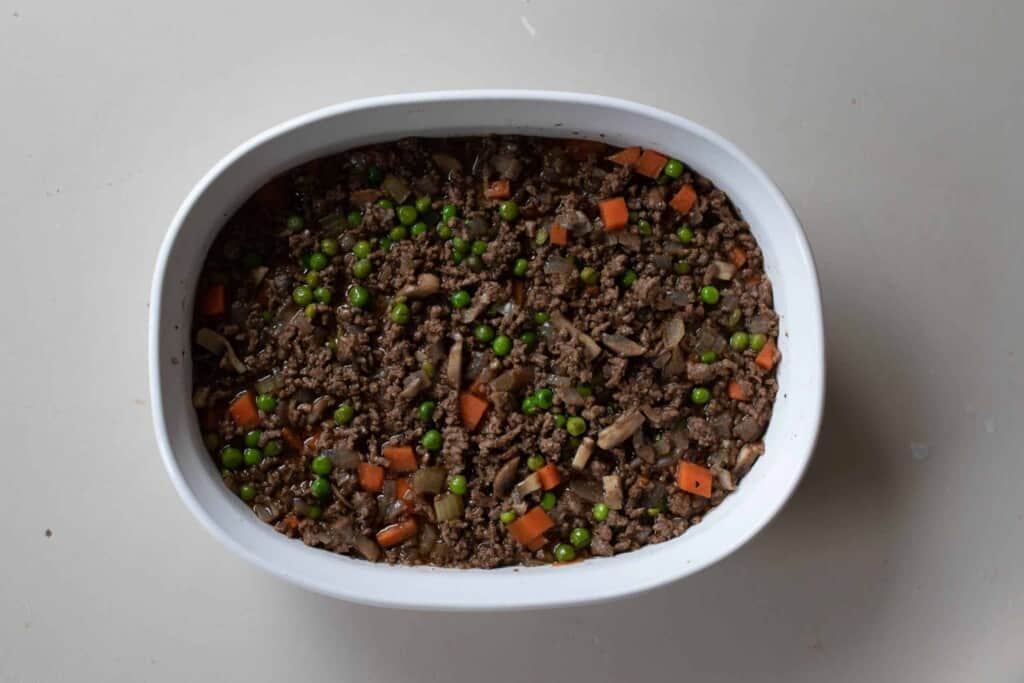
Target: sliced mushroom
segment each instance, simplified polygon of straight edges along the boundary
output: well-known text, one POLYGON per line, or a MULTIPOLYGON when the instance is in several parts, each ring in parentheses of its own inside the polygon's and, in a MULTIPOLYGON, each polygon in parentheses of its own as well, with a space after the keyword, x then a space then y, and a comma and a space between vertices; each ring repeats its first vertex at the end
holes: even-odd
POLYGON ((662 339, 666 349, 672 349, 679 345, 685 336, 685 324, 681 316, 674 316, 665 323, 662 332, 662 339))
POLYGON ((655 452, 647 440, 642 430, 637 430, 632 437, 632 446, 634 451, 640 459, 647 463, 651 463, 655 462, 656 458, 655 452))
POLYGON ((461 387, 463 340, 461 335, 457 333, 454 336, 454 342, 451 347, 448 354, 447 371, 448 380, 452 387, 457 390, 461 387))
POLYGON ((434 294, 438 292, 440 288, 440 280, 436 275, 429 273, 422 273, 417 276, 416 284, 404 286, 398 293, 399 296, 410 298, 423 298, 434 294))
POLYGON ((595 443, 591 437, 585 437, 578 447, 572 462, 572 468, 579 471, 583 470, 592 455, 595 443))
POLYGON ((492 490, 495 497, 499 498, 503 498, 509 495, 512 490, 519 465, 519 457, 511 459, 501 466, 496 473, 492 482, 492 490))
POLYGON ((515 488, 516 493, 521 497, 524 497, 530 493, 540 490, 542 487, 542 483, 539 474, 534 472, 518 483, 515 488))
POLYGON ((599 432, 597 442, 598 447, 608 450, 615 447, 631 437, 641 426, 645 420, 644 415, 638 410, 633 410, 621 415, 613 424, 599 432))
POLYGON ((460 161, 450 154, 442 153, 435 153, 432 155, 435 162, 440 169, 446 173, 449 173, 454 170, 462 171, 463 167, 460 161))
POLYGON ((611 350, 621 356, 628 357, 632 357, 639 356, 646 353, 647 349, 639 344, 624 336, 616 334, 606 334, 601 335, 602 343, 611 350))
POLYGON ((207 350, 220 356, 225 356, 237 373, 242 374, 246 372, 246 367, 239 359, 235 353, 229 341, 221 335, 208 328, 202 328, 197 331, 196 339, 196 343, 207 350))
POLYGON ((595 503, 602 502, 603 498, 603 489, 602 485, 593 479, 577 477, 573 477, 569 484, 569 489, 583 500, 590 503, 595 503))
POLYGON ((379 199, 382 194, 381 190, 373 189, 361 189, 351 193, 350 198, 351 203, 358 207, 366 207, 379 199))
POLYGON ((397 202, 404 202, 411 192, 409 187, 405 180, 397 176, 391 175, 387 175, 381 183, 381 188, 386 192, 397 202))
POLYGON ((409 374, 403 381, 403 388, 400 393, 400 397, 406 399, 413 398, 431 385, 431 381, 424 372, 421 370, 409 374))
POLYGON ((762 455, 765 449, 763 442, 759 442, 755 444, 747 444, 742 447, 739 452, 736 463, 732 471, 736 477, 741 477, 746 474, 760 455, 762 455))
POLYGON ((504 372, 497 376, 489 382, 489 386, 496 391, 516 391, 529 385, 534 380, 534 373, 532 368, 528 367, 514 367, 504 372))
POLYGON ((592 360, 601 354, 601 348, 593 338, 581 331, 564 317, 559 311, 556 310, 551 313, 551 323, 556 329, 567 332, 579 340, 583 346, 588 358, 592 360))
POLYGON ((604 501, 609 508, 614 510, 618 510, 622 509, 623 503, 623 496, 620 475, 609 475, 603 477, 602 480, 604 491, 604 501))
POLYGON ((716 476, 716 480, 721 488, 727 491, 733 491, 736 487, 733 478, 732 473, 727 470, 719 468, 713 468, 713 471, 716 476))

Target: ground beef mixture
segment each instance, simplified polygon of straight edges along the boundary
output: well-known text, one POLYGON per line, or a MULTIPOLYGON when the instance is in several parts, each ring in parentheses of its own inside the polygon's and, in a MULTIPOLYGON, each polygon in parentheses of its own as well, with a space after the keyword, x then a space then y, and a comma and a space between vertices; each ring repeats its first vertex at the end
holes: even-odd
POLYGON ((310 545, 375 561, 483 568, 608 556, 677 537, 734 489, 759 455, 776 391, 778 322, 759 247, 727 196, 681 162, 641 148, 615 149, 594 141, 492 136, 460 139, 410 139, 356 149, 305 164, 267 183, 230 218, 211 248, 200 279, 194 322, 194 402, 205 439, 226 483, 264 522, 310 545))

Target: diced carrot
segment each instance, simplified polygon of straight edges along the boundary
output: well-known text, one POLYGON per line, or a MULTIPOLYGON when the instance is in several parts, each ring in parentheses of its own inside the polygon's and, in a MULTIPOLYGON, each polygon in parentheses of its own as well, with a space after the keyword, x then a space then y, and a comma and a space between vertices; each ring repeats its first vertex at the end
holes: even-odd
POLYGON ((634 170, 640 174, 653 179, 657 179, 668 161, 666 157, 653 150, 645 149, 634 165, 634 170))
POLYGON ((709 469, 690 462, 681 460, 678 465, 676 476, 677 484, 684 491, 707 498, 711 498, 712 486, 712 474, 709 469))
POLYGON ((537 474, 545 491, 555 488, 561 481, 561 476, 556 466, 552 463, 548 463, 536 471, 537 474))
POLYGON ((511 195, 509 180, 502 179, 491 182, 484 190, 484 197, 490 199, 508 199, 511 195))
POLYGON ((517 279, 512 282, 512 292, 513 300, 517 306, 521 306, 523 304, 525 297, 525 291, 524 284, 522 280, 517 279))
POLYGON ((555 223, 551 225, 549 232, 549 239, 551 244, 556 245, 564 246, 568 244, 568 233, 565 227, 564 227, 559 224, 555 223))
POLYGON ((693 207, 696 202, 697 198, 696 192, 692 186, 688 184, 681 187, 669 203, 676 211, 682 214, 687 214, 693 207))
POLYGON ((382 488, 384 480, 385 472, 384 468, 371 463, 360 463, 357 468, 359 483, 364 490, 370 492, 379 492, 382 488))
POLYGON ((383 449, 382 454, 389 462, 389 469, 398 472, 414 472, 418 467, 418 463, 413 448, 409 446, 388 446, 383 449))
POLYGON ((548 543, 548 539, 542 534, 525 544, 527 548, 531 551, 536 551, 538 550, 548 543))
POLYGON ((376 539, 379 545, 386 548, 403 542, 415 536, 418 530, 418 524, 415 518, 410 518, 401 522, 387 526, 379 531, 376 535, 376 539))
POLYGON ((303 443, 291 428, 286 427, 282 429, 282 436, 286 443, 294 450, 298 452, 302 452, 304 445, 303 443))
POLYGON ((739 383, 734 380, 730 380, 727 387, 727 392, 729 397, 734 400, 741 401, 747 401, 749 398, 747 394, 739 383))
POLYGON ((243 428, 250 429, 255 428, 259 423, 260 419, 255 400, 251 392, 245 391, 238 395, 232 402, 229 407, 229 412, 236 425, 243 428))
POLYGON ((472 431, 477 427, 489 407, 489 403, 487 400, 468 392, 464 392, 459 395, 459 406, 460 416, 466 429, 472 431))
POLYGON ((282 519, 282 523, 286 530, 291 531, 295 531, 298 529, 299 521, 298 517, 294 512, 290 512, 282 519))
POLYGON ((776 346, 774 340, 769 340, 755 358, 755 363, 760 367, 766 370, 771 370, 779 359, 780 355, 776 346))
POLYGON ((509 531, 518 542, 525 546, 554 526, 554 523, 543 509, 538 506, 533 508, 519 518, 508 525, 509 531))
POLYGON ((486 398, 486 394, 485 391, 486 387, 485 383, 479 379, 474 380, 468 389, 467 388, 468 393, 481 398, 486 398))
POLYGON ((606 158, 614 163, 625 166, 633 166, 641 156, 642 152, 642 148, 638 146, 625 148, 606 158))
POLYGON ((224 284, 217 284, 211 286, 202 293, 198 302, 199 313, 205 316, 223 316, 226 310, 226 290, 224 284))
POLYGON ((600 155, 607 149, 605 144, 597 141, 581 139, 573 139, 564 141, 570 153, 570 155, 574 160, 581 161, 586 161, 590 155, 600 155))
POLYGON ((622 229, 628 224, 628 209, 624 198, 619 197, 609 199, 599 202, 599 208, 605 231, 612 231, 622 229))
POLYGON ((312 435, 305 439, 303 443, 304 450, 311 452, 315 452, 317 448, 318 441, 322 433, 318 432, 318 433, 312 435))
POLYGON ((396 480, 396 498, 404 502, 408 502, 407 496, 411 490, 411 485, 408 477, 402 477, 396 480))
POLYGON ((747 262, 747 253, 740 247, 736 246, 731 250, 730 259, 733 264, 738 268, 741 268, 747 262))

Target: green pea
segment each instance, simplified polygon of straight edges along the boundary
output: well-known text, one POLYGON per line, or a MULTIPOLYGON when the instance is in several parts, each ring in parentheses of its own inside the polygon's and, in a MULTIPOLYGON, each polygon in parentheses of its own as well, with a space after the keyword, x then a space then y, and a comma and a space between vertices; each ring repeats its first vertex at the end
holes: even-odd
POLYGON ((538 311, 533 314, 533 319, 536 324, 542 325, 550 320, 550 314, 546 312, 542 311, 538 311))
POLYGON ((312 520, 316 520, 320 518, 322 514, 322 510, 320 506, 314 505, 310 505, 307 509, 306 513, 306 517, 312 520))
POLYGON ((330 289, 326 287, 317 287, 313 293, 316 300, 321 303, 328 304, 330 303, 332 297, 332 293, 330 289))
POLYGON ((755 351, 759 351, 764 348, 767 342, 767 336, 761 333, 756 333, 751 335, 750 336, 750 348, 755 351))
POLYGON ((370 302, 370 295, 367 289, 358 285, 354 285, 348 289, 348 301, 354 306, 361 308, 366 308, 370 302))
POLYGON ((353 252, 359 259, 366 259, 370 254, 372 250, 371 244, 365 240, 360 240, 355 243, 353 247, 353 252))
POLYGON ((549 236, 547 230, 543 228, 539 228, 535 236, 534 241, 537 246, 541 246, 545 245, 548 241, 549 236))
POLYGON ((276 399, 272 396, 268 394, 261 394, 257 396, 256 402, 257 408, 265 413, 271 413, 275 410, 277 403, 276 399))
POLYGON ((310 254, 305 254, 299 257, 299 265, 305 270, 309 270, 309 264, 310 254))
POLYGON ((637 223, 640 234, 644 236, 649 236, 653 234, 653 229, 651 224, 648 220, 644 219, 640 219, 637 223))
POLYGON ((261 315, 262 318, 265 323, 269 323, 273 321, 273 314, 269 311, 264 311, 261 315))
POLYGON ((524 258, 517 258, 514 264, 513 270, 513 274, 517 277, 524 277, 527 273, 529 266, 529 262, 524 258))
POLYGON ((333 256, 337 254, 339 250, 339 246, 337 240, 333 238, 326 238, 321 241, 321 251, 328 256, 333 256))
POLYGON ((396 242, 404 239, 407 235, 407 230, 405 226, 400 225, 392 227, 389 232, 389 236, 391 240, 396 242))
POLYGON ((530 471, 536 471, 543 467, 546 463, 546 460, 543 456, 535 454, 528 457, 527 462, 527 466, 530 471))
POLYGON ((631 225, 637 223, 640 217, 639 211, 632 210, 628 212, 628 220, 631 225))
POLYGON ((656 517, 663 512, 663 507, 660 505, 656 506, 647 508, 646 512, 647 512, 648 516, 652 517, 656 517))
POLYGON ((375 201, 375 206, 386 209, 393 209, 394 205, 392 201, 386 198, 382 198, 375 201))
POLYGON ((459 290, 450 295, 450 301, 453 307, 457 309, 465 308, 469 305, 471 297, 467 291, 463 290, 459 290))
POLYGON ((513 201, 507 200, 500 203, 498 209, 500 217, 507 222, 512 222, 519 216, 519 210, 517 204, 513 201))
POLYGON ((508 336, 500 335, 495 338, 492 344, 492 349, 495 354, 500 357, 506 356, 511 352, 513 344, 511 339, 508 336))
POLYGON ((731 348, 736 351, 741 352, 747 349, 750 344, 750 337, 746 332, 738 331, 731 335, 729 342, 731 348))
POLYGON ((517 517, 515 510, 504 510, 500 515, 500 521, 504 524, 509 524, 513 522, 517 517))
POLYGON ((421 445, 427 450, 432 452, 440 450, 443 444, 443 439, 442 434, 437 430, 433 429, 426 432, 421 439, 421 445))
POLYGON ((710 305, 714 305, 719 301, 720 295, 719 291, 714 285, 708 285, 700 288, 700 297, 703 302, 710 305))
POLYGON ((549 491, 543 494, 540 500, 539 504, 542 509, 549 511, 554 508, 557 501, 555 494, 549 491))
POLYGON ((484 268, 484 264, 482 260, 478 255, 474 254, 470 254, 465 260, 468 267, 474 272, 481 272, 484 268))
POLYGON ((415 202, 415 209, 420 213, 424 213, 430 210, 432 203, 432 199, 428 196, 422 196, 417 198, 415 202))
POLYGON ((607 519, 609 512, 608 506, 604 502, 600 502, 593 505, 592 514, 595 520, 600 521, 607 519))
POLYGON ((380 239, 380 245, 381 249, 388 253, 391 249, 394 241, 391 237, 387 235, 380 239))
POLYGON ((222 466, 229 470, 237 469, 242 466, 244 459, 243 452, 236 447, 228 446, 221 451, 220 458, 222 466))
POLYGON ((330 483, 326 479, 318 477, 311 482, 310 487, 310 491, 316 498, 325 499, 330 496, 331 492, 330 483))
POLYGON ((242 256, 242 260, 241 262, 244 269, 251 270, 258 267, 262 264, 262 258, 258 253, 252 252, 248 252, 242 256))
POLYGON ((349 402, 344 402, 333 412, 333 417, 337 425, 346 425, 351 423, 355 416, 355 407, 349 402))
POLYGON ((582 418, 575 416, 567 418, 566 429, 571 436, 580 436, 586 431, 587 427, 586 421, 582 418))
POLYGON ((592 387, 588 384, 581 384, 576 386, 576 390, 580 397, 585 399, 590 397, 593 395, 593 391, 592 387))
POLYGON ((416 222, 410 229, 410 234, 414 237, 418 237, 427 233, 428 227, 425 222, 416 222))
POLYGON ((474 335, 477 340, 482 343, 489 343, 494 339, 495 333, 492 326, 485 324, 478 324, 474 330, 474 335))
POLYGON ((581 443, 581 437, 571 436, 567 441, 570 447, 570 448, 574 449, 578 448, 581 443))
POLYGON ((448 484, 448 489, 452 494, 459 495, 464 495, 467 490, 467 480, 464 475, 458 474, 460 475, 455 475, 450 478, 448 484))
POLYGON ((317 304, 311 303, 305 307, 304 311, 305 315, 309 318, 313 318, 316 314, 317 310, 316 305, 317 304))
POLYGON ((418 217, 418 211, 414 206, 408 205, 402 205, 397 208, 396 212, 399 222, 406 226, 410 226, 415 223, 418 217))
POLYGON ((418 419, 422 422, 429 422, 432 420, 434 412, 436 408, 436 402, 429 400, 427 400, 420 403, 417 410, 418 419))
POLYGON ((532 331, 528 331, 523 333, 520 337, 520 341, 529 349, 533 349, 537 343, 538 339, 537 334, 532 331))
POLYGON ((717 359, 717 354, 713 351, 709 350, 703 352, 700 356, 701 361, 706 364, 714 363, 717 359))
POLYGON ((262 430, 251 430, 245 434, 244 442, 247 447, 257 447, 262 436, 262 430))
POLYGON ((580 278, 586 285, 592 285, 598 282, 600 275, 598 271, 594 268, 586 265, 580 272, 580 278))
POLYGON ((354 263, 352 267, 353 276, 359 279, 364 279, 372 273, 372 263, 367 258, 361 258, 354 263))
POLYGON ((317 271, 311 271, 306 274, 304 279, 306 284, 310 287, 318 287, 320 279, 317 271))
POLYGON ((483 240, 478 239, 472 243, 471 248, 472 253, 478 256, 481 256, 486 253, 488 246, 487 242, 483 240))
POLYGON ((570 535, 570 543, 577 549, 581 549, 589 545, 591 541, 591 534, 589 530, 581 527, 578 527, 573 529, 570 535))
POLYGON ((408 305, 403 302, 396 302, 392 305, 390 315, 391 319, 394 323, 403 325, 408 323, 411 317, 411 313, 408 305))
POLYGON ((704 387, 695 387, 691 393, 691 400, 694 404, 701 405, 705 404, 710 400, 711 396, 710 391, 704 387))
POLYGON ((303 285, 299 285, 293 292, 293 299, 295 303, 301 306, 305 306, 312 302, 313 298, 313 291, 309 286, 303 285))
POLYGON ((742 318, 742 311, 739 309, 735 309, 730 312, 729 317, 727 321, 727 326, 731 329, 735 328, 740 322, 742 318))
POLYGON ((220 442, 219 436, 213 432, 208 432, 203 435, 204 443, 208 450, 212 451, 216 450, 220 442))
POLYGON ((362 214, 357 211, 350 211, 347 216, 347 222, 350 228, 356 228, 360 226, 362 221, 362 214))
POLYGON ((541 388, 536 392, 535 396, 539 407, 545 409, 551 408, 553 404, 553 391, 549 388, 541 388))
POLYGON ((273 457, 279 455, 282 451, 282 443, 278 440, 270 440, 264 448, 264 455, 268 457, 273 457))
POLYGON ((675 274, 680 275, 685 275, 690 273, 691 267, 688 261, 684 260, 677 260, 673 265, 673 270, 675 274))
POLYGON ((689 227, 684 225, 677 230, 676 234, 679 240, 683 244, 689 244, 693 241, 694 237, 693 231, 689 227))
POLYGON ((667 176, 676 179, 682 176, 684 168, 682 162, 675 159, 670 159, 666 164, 662 172, 667 176))
POLYGON ((324 269, 328 263, 328 259, 326 255, 320 252, 311 253, 309 264, 311 269, 317 271, 324 269))
POLYGON ((458 211, 455 205, 450 203, 448 203, 443 206, 442 211, 442 219, 446 222, 453 218, 457 216, 458 211))
POLYGON ((323 476, 329 474, 333 468, 333 464, 329 457, 323 453, 313 458, 311 462, 311 469, 315 474, 323 476))
POLYGON ((554 424, 557 429, 564 429, 567 425, 567 416, 563 414, 555 414, 554 417, 554 424))
POLYGON ((539 408, 537 404, 535 396, 530 395, 523 398, 521 402, 521 410, 525 415, 530 416, 534 415, 538 412, 539 408))
POLYGON ((382 168, 375 164, 371 164, 367 170, 367 179, 370 184, 375 186, 380 184, 383 180, 384 174, 382 168))
POLYGON ((469 246, 463 238, 457 236, 452 238, 451 243, 454 250, 463 252, 467 250, 469 246))
POLYGON ((251 466, 259 464, 262 460, 264 455, 261 449, 254 447, 248 447, 243 450, 243 460, 246 465, 251 466))
POLYGON ((439 222, 436 227, 436 230, 439 236, 443 239, 449 239, 452 233, 451 229, 443 223, 439 222))
POLYGON ((636 281, 638 276, 636 272, 630 269, 622 274, 619 279, 619 283, 622 287, 627 288, 633 285, 636 281))
POLYGON ((302 230, 304 226, 304 219, 300 216, 296 215, 292 215, 287 218, 286 226, 288 230, 292 232, 296 232, 302 230))
POLYGON ((433 363, 429 361, 425 361, 421 366, 421 370, 427 377, 432 378, 435 376, 436 369, 433 363))
POLYGON ((251 484, 247 483, 240 486, 239 491, 239 497, 246 502, 250 502, 255 498, 256 494, 255 487, 251 484))

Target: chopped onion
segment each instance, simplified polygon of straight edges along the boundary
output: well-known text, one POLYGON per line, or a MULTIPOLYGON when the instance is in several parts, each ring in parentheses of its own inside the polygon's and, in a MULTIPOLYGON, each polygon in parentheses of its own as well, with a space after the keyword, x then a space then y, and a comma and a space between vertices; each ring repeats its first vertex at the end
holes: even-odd
POLYGON ((545 375, 545 381, 548 385, 560 387, 570 386, 572 381, 568 378, 563 376, 552 374, 545 375))
POLYGON ((523 168, 522 162, 518 159, 508 155, 499 154, 492 157, 490 161, 493 168, 499 173, 501 177, 512 180, 517 179, 523 168))
POLYGON ((524 497, 530 493, 540 490, 542 487, 542 483, 538 474, 534 472, 518 483, 515 488, 516 492, 520 497, 524 497))
POLYGON ((434 508, 437 521, 441 522, 456 519, 462 516, 464 510, 464 506, 462 496, 449 493, 435 497, 434 502, 434 508))
POLYGON ((555 217, 555 222, 564 227, 570 232, 577 236, 581 236, 589 233, 593 231, 593 224, 587 215, 580 210, 562 212, 555 217))
POLYGON ((444 468, 438 467, 424 467, 419 469, 411 475, 411 483, 413 490, 417 493, 424 493, 439 494, 443 489, 446 476, 446 472, 444 468))
POLYGON ((545 261, 543 268, 544 274, 568 274, 573 272, 574 268, 573 264, 558 254, 551 253, 545 261))
POLYGON ((391 175, 387 175, 382 182, 381 187, 386 192, 398 203, 404 202, 412 192, 405 180, 397 176, 391 175))
POLYGON ((668 349, 674 348, 680 344, 685 335, 685 323, 682 317, 674 316, 665 323, 662 331, 662 335, 664 346, 668 349))
POLYGON ((736 267, 732 263, 716 260, 712 262, 716 269, 716 277, 722 280, 731 280, 735 273, 736 267))
POLYGON ((433 153, 433 158, 438 167, 445 173, 450 173, 451 171, 456 170, 461 172, 463 169, 461 162, 451 155, 444 153, 433 153))
POLYGON ((382 193, 376 189, 362 189, 351 193, 350 200, 353 205, 360 207, 364 207, 368 206, 378 199, 382 193))
POLYGON ((626 230, 619 230, 614 233, 615 240, 622 246, 632 251, 639 251, 641 247, 641 238, 639 234, 626 230))
POLYGON ((604 345, 619 355, 626 357, 632 357, 639 356, 646 352, 646 348, 626 337, 622 335, 614 334, 602 334, 601 338, 604 345))
POLYGON ((403 379, 403 387, 399 397, 407 399, 414 397, 431 385, 431 381, 423 371, 419 370, 409 374, 403 379))
POLYGON ((748 327, 749 332, 756 334, 766 334, 771 331, 773 324, 772 318, 766 315, 757 315, 752 317, 747 327, 748 327))
POLYGON ((555 390, 562 402, 570 406, 581 407, 586 405, 586 401, 574 387, 568 386, 570 387, 556 387, 555 390))
POLYGON ((671 241, 671 240, 663 243, 663 248, 665 252, 671 256, 681 256, 687 253, 687 248, 679 242, 671 241))
POLYGON ((221 335, 208 328, 202 328, 197 331, 196 339, 196 343, 207 350, 220 356, 225 356, 236 372, 243 375, 246 371, 246 367, 239 359, 235 353, 229 341, 221 335))
POLYGON ((421 556, 427 556, 431 554, 438 540, 439 536, 437 528, 432 524, 424 524, 421 530, 420 534, 418 550, 421 556))
POLYGON ((685 359, 680 352, 678 348, 672 350, 669 360, 662 369, 663 374, 666 376, 675 376, 681 374, 685 369, 686 364, 685 359))
POLYGON ((569 489, 576 495, 583 500, 590 503, 595 503, 602 502, 603 496, 603 489, 600 483, 594 480, 575 477, 570 482, 569 489))
POLYGON ((320 453, 328 457, 336 468, 347 470, 355 470, 361 462, 360 455, 355 451, 349 448, 343 447, 325 449, 320 453))

